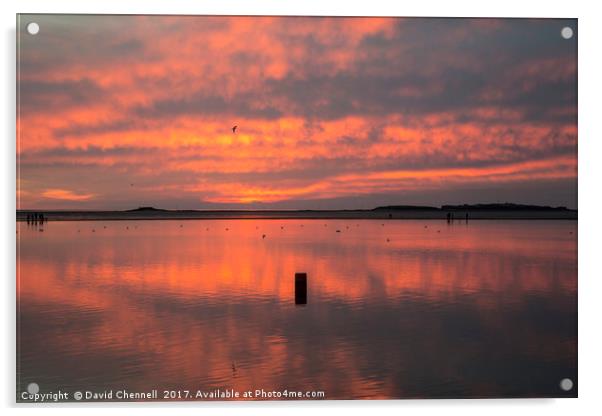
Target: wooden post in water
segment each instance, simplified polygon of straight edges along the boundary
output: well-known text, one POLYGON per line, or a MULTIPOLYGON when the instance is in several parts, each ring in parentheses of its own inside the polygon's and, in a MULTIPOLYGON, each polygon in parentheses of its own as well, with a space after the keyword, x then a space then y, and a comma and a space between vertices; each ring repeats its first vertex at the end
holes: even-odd
POLYGON ((295 305, 303 305, 307 304, 307 273, 295 273, 295 305))

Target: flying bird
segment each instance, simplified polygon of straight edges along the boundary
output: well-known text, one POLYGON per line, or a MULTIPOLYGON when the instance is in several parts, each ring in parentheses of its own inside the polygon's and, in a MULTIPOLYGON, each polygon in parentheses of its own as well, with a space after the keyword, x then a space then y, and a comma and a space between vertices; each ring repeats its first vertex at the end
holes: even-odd
POLYGON ((238 126, 236 125, 232 127, 232 131, 234 134, 238 126))

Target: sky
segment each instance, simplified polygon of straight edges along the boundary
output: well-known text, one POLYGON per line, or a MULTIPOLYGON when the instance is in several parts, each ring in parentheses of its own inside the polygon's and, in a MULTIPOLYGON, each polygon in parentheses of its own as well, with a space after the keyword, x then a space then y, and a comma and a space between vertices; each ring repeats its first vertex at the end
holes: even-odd
POLYGON ((577 22, 573 19, 310 18, 306 17, 21 15, 18 31, 17 118, 17 209, 127 209, 145 206, 173 209, 338 209, 371 208, 384 205, 433 205, 469 203, 513 202, 577 208, 577 22), (26 25, 34 20, 41 27, 38 35, 27 34, 26 25), (570 39, 562 38, 561 30, 568 25, 576 34, 570 39))

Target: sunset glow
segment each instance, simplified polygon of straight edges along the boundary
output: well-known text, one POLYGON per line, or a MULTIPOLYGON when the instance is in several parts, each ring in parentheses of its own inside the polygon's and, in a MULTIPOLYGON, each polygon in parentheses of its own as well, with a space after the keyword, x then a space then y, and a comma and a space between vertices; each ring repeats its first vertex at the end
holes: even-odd
POLYGON ((505 201, 576 207, 577 147, 576 39, 562 39, 561 28, 577 24, 575 20, 366 18, 121 16, 36 16, 42 32, 32 37, 19 27, 18 118, 18 209, 126 209, 144 205, 166 208, 371 208, 379 205, 467 203, 505 201))

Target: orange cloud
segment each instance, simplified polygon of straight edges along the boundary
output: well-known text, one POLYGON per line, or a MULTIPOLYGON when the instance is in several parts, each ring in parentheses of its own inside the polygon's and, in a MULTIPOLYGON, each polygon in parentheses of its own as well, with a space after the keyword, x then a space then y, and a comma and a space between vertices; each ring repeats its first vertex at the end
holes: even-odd
POLYGON ((51 199, 55 199, 73 201, 83 201, 88 200, 94 197, 94 194, 78 194, 68 190, 62 189, 48 189, 42 193, 43 197, 51 199))
POLYGON ((389 192, 392 204, 406 191, 484 183, 493 186, 577 177, 575 169, 565 167, 569 158, 575 166, 577 140, 574 44, 550 38, 546 47, 530 44, 541 37, 522 36, 525 42, 505 44, 508 33, 529 35, 553 28, 559 22, 462 19, 440 19, 123 16, 39 16, 51 37, 20 37, 19 105, 17 122, 20 203, 22 207, 43 205, 49 199, 77 202, 99 201, 111 208, 127 183, 128 207, 181 196, 188 201, 235 203, 294 201, 300 198, 336 198, 389 192), (57 190, 79 189, 85 180, 87 193, 81 195, 57 190), (528 168, 539 163, 547 167, 534 173, 528 168), (492 55, 490 44, 506 45, 492 55), (239 125, 235 135, 230 128, 239 125))

